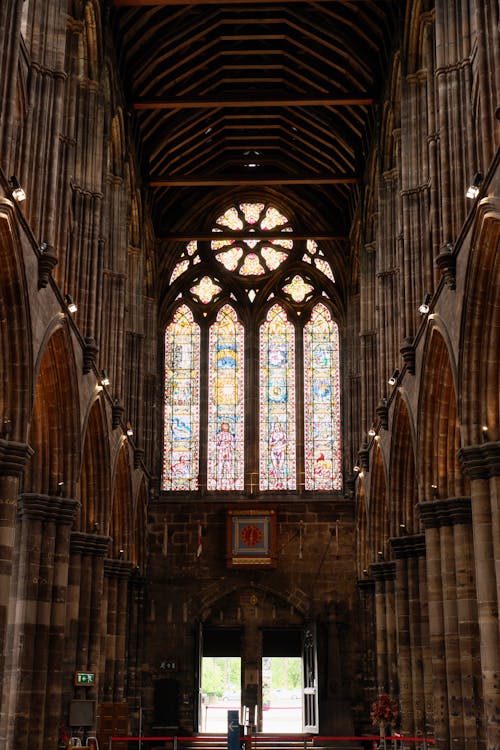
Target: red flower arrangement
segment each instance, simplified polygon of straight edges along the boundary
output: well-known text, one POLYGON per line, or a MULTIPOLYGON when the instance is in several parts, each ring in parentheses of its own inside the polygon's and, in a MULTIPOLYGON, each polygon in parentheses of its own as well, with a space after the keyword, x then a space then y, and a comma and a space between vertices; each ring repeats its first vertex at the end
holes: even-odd
POLYGON ((399 712, 397 702, 388 695, 384 693, 379 696, 378 700, 374 701, 371 706, 370 717, 373 725, 388 724, 392 725, 396 723, 399 715, 399 712))

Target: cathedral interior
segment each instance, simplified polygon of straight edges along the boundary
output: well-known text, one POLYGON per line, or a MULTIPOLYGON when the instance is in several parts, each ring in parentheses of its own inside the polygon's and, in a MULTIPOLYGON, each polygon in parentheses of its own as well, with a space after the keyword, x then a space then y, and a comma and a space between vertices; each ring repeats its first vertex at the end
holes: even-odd
POLYGON ((200 734, 205 659, 239 658, 238 691, 258 734, 265 725, 266 658, 301 659, 302 732, 314 735, 371 735, 373 705, 387 695, 395 709, 391 729, 409 737, 428 737, 441 750, 491 750, 500 748, 500 10, 495 0, 10 0, 0 3, 0 745, 7 750, 49 750, 68 734, 96 735, 105 749, 111 736, 200 734))

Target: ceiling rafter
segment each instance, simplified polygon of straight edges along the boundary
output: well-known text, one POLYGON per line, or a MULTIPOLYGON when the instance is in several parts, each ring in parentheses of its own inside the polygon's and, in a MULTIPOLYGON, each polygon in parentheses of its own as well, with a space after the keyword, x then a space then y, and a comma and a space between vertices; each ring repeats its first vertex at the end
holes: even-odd
POLYGON ((156 110, 208 108, 256 108, 269 107, 273 108, 288 107, 320 107, 325 106, 336 107, 371 106, 375 100, 373 96, 353 95, 345 96, 331 95, 308 97, 271 97, 252 99, 242 97, 238 99, 230 99, 201 97, 195 98, 174 97, 169 99, 147 100, 141 100, 133 102, 132 107, 136 110, 156 110))

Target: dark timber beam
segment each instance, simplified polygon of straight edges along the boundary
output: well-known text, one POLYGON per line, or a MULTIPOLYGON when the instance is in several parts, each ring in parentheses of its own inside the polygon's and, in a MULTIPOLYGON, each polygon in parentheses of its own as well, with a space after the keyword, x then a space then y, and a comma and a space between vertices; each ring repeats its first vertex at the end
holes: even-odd
MULTIPOLYGON (((197 5, 222 5, 221 0, 113 0, 114 7, 141 7, 197 5)), ((277 5, 284 5, 301 2, 305 0, 277 0, 272 4, 277 5)), ((244 4, 248 4, 249 0, 231 0, 227 3, 233 5, 244 4)), ((323 4, 338 2, 338 0, 314 0, 314 4, 323 4)), ((270 0, 252 0, 252 5, 261 4, 271 4, 270 0)), ((366 0, 344 0, 344 3, 360 4, 368 1, 366 0)))
POLYGON ((221 108, 232 107, 236 108, 277 107, 296 107, 329 106, 333 107, 348 106, 368 106, 374 103, 374 97, 354 95, 355 96, 327 96, 305 97, 281 97, 258 99, 247 98, 235 99, 225 99, 202 97, 193 98, 177 97, 169 99, 136 101, 132 105, 135 110, 166 110, 186 108, 191 109, 221 108))
POLYGON ((149 185, 154 188, 169 187, 195 187, 244 186, 295 185, 341 185, 356 184, 360 178, 353 176, 318 176, 313 175, 300 177, 248 177, 244 176, 228 177, 184 177, 154 178, 149 181, 149 185))
POLYGON ((168 233, 162 234, 157 237, 158 240, 170 242, 189 242, 194 240, 199 241, 241 240, 243 239, 254 240, 295 240, 293 241, 314 239, 316 241, 347 241, 346 235, 334 235, 330 233, 318 232, 312 231, 307 234, 292 232, 278 232, 274 231, 264 232, 241 232, 235 231, 213 232, 207 233, 206 231, 198 232, 195 231, 190 233, 168 233))

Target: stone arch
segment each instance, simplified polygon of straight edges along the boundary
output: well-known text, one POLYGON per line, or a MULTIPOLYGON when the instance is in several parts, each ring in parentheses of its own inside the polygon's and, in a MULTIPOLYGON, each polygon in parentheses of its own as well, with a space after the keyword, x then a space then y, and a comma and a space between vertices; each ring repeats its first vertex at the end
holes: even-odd
POLYGON ((111 512, 109 520, 109 535, 111 539, 110 558, 122 558, 130 561, 132 557, 133 533, 133 502, 131 472, 131 465, 128 442, 124 437, 117 457, 114 475, 111 512))
POLYGON ((424 501, 434 498, 445 498, 467 495, 467 483, 460 469, 457 456, 460 445, 460 428, 457 408, 455 367, 445 337, 445 331, 439 329, 437 320, 431 320, 427 333, 422 366, 426 376, 419 398, 419 422, 417 426, 417 453, 420 462, 417 468, 419 488, 419 500, 424 501))
POLYGON ((101 41, 102 35, 100 25, 100 13, 98 3, 93 0, 89 0, 85 5, 83 12, 84 23, 83 38, 83 58, 84 70, 81 71, 83 75, 91 80, 98 80, 102 66, 102 45, 101 41))
POLYGON ((146 565, 146 556, 147 552, 146 547, 147 508, 147 484, 144 478, 140 486, 136 501, 135 508, 133 530, 133 537, 132 562, 140 574, 144 574, 146 565))
POLYGON ((0 265, 2 269, 0 292, 0 376, 0 434, 12 440, 23 442, 28 438, 26 433, 31 407, 32 379, 33 367, 31 351, 31 326, 27 315, 26 296, 26 278, 20 255, 19 240, 14 228, 13 207, 6 202, 0 202, 0 265))
POLYGON ((357 568, 357 575, 358 579, 362 578, 364 571, 367 571, 369 566, 373 560, 370 556, 368 541, 368 520, 364 487, 361 485, 356 501, 356 546, 357 552, 356 556, 357 568))
POLYGON ((460 383, 460 416, 463 427, 463 444, 479 444, 485 437, 489 441, 500 440, 500 397, 498 379, 500 364, 500 299, 498 292, 500 281, 500 200, 493 201, 488 199, 482 202, 472 238, 472 248, 466 273, 467 282, 466 299, 463 309, 459 368, 461 376, 460 383))
POLYGON ((404 398, 398 393, 395 405, 392 426, 392 435, 390 465, 389 493, 394 514, 394 525, 393 534, 398 535, 401 523, 409 534, 417 533, 419 524, 416 510, 416 505, 418 501, 418 494, 414 447, 414 431, 408 407, 404 398))
POLYGON ((53 322, 52 327, 47 330, 48 338, 40 353, 36 369, 37 375, 31 423, 28 438, 34 453, 26 472, 24 491, 45 493, 49 495, 61 495, 75 498, 81 451, 79 400, 77 394, 77 376, 68 323, 62 316, 53 322))
POLYGON ((84 436, 80 482, 80 493, 81 507, 78 522, 78 531, 92 533, 104 533, 108 525, 110 496, 110 475, 109 471, 110 457, 108 438, 108 428, 103 398, 97 398, 92 405, 89 412, 84 436))
POLYGON ((231 620, 238 621, 237 602, 238 597, 242 601, 253 594, 263 597, 256 604, 265 609, 259 613, 260 623, 267 618, 273 620, 273 604, 279 603, 288 612, 287 623, 295 620, 297 624, 301 624, 308 615, 310 610, 309 601, 307 597, 297 595, 297 592, 279 590, 257 581, 254 581, 242 586, 240 582, 221 585, 215 590, 213 589, 204 597, 188 602, 188 609, 192 609, 200 621, 208 624, 213 620, 214 625, 220 623, 220 611, 227 607, 231 612, 231 620))
POLYGON ((387 560, 389 550, 388 545, 388 541, 391 531, 391 519, 387 503, 386 480, 382 453, 377 443, 372 455, 370 498, 368 516, 369 530, 368 528, 369 546, 372 561, 376 560, 380 551, 387 560))

